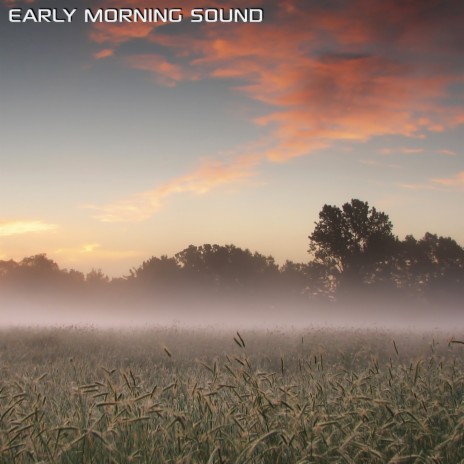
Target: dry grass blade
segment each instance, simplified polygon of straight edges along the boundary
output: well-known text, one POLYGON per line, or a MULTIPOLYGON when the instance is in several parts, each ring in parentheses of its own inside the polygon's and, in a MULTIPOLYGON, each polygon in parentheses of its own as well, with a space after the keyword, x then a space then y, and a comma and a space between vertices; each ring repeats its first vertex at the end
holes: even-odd
POLYGON ((239 337, 242 347, 245 348, 245 343, 242 337, 238 331, 236 332, 238 337, 239 337))
POLYGON ((449 342, 449 347, 452 344, 463 344, 464 346, 464 341, 453 339, 452 338, 449 342))
POLYGON ((278 430, 273 430, 257 438, 251 442, 248 446, 244 448, 242 452, 240 453, 235 462, 237 464, 241 463, 244 458, 248 458, 253 452, 259 444, 263 442, 269 438, 276 435, 280 435, 282 433, 278 430))

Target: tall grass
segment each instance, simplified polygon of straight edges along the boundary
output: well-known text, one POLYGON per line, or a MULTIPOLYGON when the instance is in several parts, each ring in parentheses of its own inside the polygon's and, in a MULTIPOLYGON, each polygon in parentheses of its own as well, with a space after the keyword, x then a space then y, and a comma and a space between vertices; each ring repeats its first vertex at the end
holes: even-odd
POLYGON ((0 463, 271 463, 458 463, 464 461, 464 346, 445 336, 420 335, 359 331, 254 332, 240 333, 154 329, 145 331, 123 332, 76 329, 15 330, 0 332, 0 463))

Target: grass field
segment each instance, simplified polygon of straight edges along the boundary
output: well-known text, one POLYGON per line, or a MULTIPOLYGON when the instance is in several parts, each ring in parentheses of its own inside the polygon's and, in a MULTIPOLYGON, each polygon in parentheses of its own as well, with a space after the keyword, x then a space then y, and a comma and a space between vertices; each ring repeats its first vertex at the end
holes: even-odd
POLYGON ((0 332, 0 463, 270 463, 464 463, 464 355, 463 334, 421 334, 347 330, 311 330, 287 332, 223 332, 215 330, 150 329, 124 332, 74 328, 52 329, 6 329, 0 332))

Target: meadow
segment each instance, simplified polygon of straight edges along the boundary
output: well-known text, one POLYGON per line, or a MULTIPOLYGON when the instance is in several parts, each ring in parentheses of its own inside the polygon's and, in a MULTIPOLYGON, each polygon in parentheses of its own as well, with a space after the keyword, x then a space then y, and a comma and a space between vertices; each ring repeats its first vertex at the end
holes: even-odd
POLYGON ((123 331, 69 327, 65 328, 15 328, 0 330, 0 463, 196 463, 200 464, 251 463, 464 463, 464 334, 396 332, 379 330, 323 329, 252 331, 237 332, 215 329, 152 328, 123 331))

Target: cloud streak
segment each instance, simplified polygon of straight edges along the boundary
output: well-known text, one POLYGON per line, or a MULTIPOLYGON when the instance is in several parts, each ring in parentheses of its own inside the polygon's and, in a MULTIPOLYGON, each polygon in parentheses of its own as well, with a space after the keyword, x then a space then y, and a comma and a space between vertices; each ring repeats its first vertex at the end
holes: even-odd
POLYGON ((93 54, 93 57, 96 59, 104 59, 109 57, 113 55, 114 54, 114 50, 110 48, 105 48, 93 54))
POLYGON ((457 155, 457 153, 455 151, 447 149, 440 149, 442 150, 438 150, 437 153, 442 155, 449 156, 453 156, 453 157, 457 155))
POLYGON ((421 183, 401 184, 401 187, 411 190, 436 190, 443 191, 462 190, 464 187, 464 171, 460 171, 455 174, 448 177, 432 178, 426 183, 421 183))
POLYGON ((464 186, 464 171, 460 171, 453 176, 444 178, 436 178, 432 179, 432 182, 438 185, 440 185, 446 187, 456 187, 463 188, 464 186))
POLYGON ((51 224, 40 221, 0 221, 0 236, 11 236, 30 233, 51 231, 57 229, 58 226, 55 224, 51 224))
POLYGON ((183 81, 200 79, 199 77, 187 72, 179 65, 172 63, 161 55, 157 54, 149 54, 145 55, 139 55, 131 56, 126 59, 126 63, 133 68, 149 72, 153 74, 157 83, 170 87, 174 87, 178 83, 183 81))
POLYGON ((222 162, 216 160, 206 161, 194 171, 167 182, 150 191, 138 193, 128 198, 100 207, 93 205, 87 207, 97 211, 95 217, 103 222, 134 222, 146 220, 161 208, 163 201, 176 194, 189 193, 200 195, 205 194, 223 185, 243 181, 253 176, 253 168, 259 164, 259 157, 251 155, 239 157, 228 163, 222 162))

